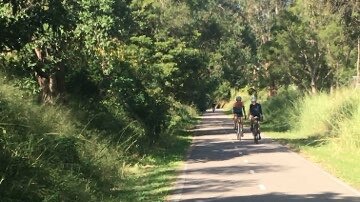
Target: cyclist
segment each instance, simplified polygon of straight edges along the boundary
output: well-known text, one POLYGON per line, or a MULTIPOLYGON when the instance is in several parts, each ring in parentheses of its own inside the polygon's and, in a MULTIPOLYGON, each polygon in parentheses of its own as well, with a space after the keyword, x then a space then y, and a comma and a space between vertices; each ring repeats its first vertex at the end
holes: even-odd
MULTIPOLYGON (((263 118, 263 116, 261 104, 257 103, 257 98, 254 96, 252 96, 251 99, 251 103, 249 109, 249 114, 250 126, 251 132, 253 129, 253 124, 255 120, 255 118, 256 116, 258 120, 262 120, 263 118)), ((261 139, 261 136, 259 136, 259 139, 261 139)))
POLYGON ((215 112, 216 106, 216 102, 212 102, 212 111, 215 112))
POLYGON ((241 129, 243 130, 243 120, 244 114, 246 118, 246 115, 245 108, 241 98, 242 97, 238 96, 236 97, 236 101, 233 106, 234 122, 234 128, 236 131, 236 127, 238 119, 240 120, 241 129))

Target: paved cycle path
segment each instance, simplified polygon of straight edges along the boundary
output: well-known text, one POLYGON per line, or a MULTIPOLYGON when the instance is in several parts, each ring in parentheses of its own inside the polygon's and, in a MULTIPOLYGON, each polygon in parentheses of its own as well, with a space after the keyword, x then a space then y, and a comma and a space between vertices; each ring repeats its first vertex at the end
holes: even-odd
POLYGON ((244 201, 258 202, 263 201, 311 201, 315 202, 336 201, 355 201, 360 202, 360 193, 356 190, 347 185, 324 171, 312 163, 281 145, 273 142, 269 139, 263 137, 259 145, 254 144, 249 128, 245 128, 245 136, 242 141, 238 141, 234 133, 232 120, 220 110, 214 113, 210 112, 205 113, 201 118, 201 122, 194 131, 193 143, 189 151, 187 160, 180 174, 168 200, 172 202, 179 201, 185 202, 196 201, 217 201, 221 202, 244 201))

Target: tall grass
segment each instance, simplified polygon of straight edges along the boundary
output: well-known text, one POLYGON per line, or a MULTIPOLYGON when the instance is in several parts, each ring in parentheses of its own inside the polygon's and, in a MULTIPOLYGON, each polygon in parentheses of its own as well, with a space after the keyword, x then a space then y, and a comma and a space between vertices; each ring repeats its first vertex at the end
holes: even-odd
POLYGON ((360 94, 359 90, 347 89, 343 89, 337 91, 332 94, 325 93, 321 93, 317 95, 308 95, 298 100, 293 110, 299 112, 299 114, 295 116, 295 120, 291 124, 292 130, 295 131, 303 136, 312 136, 317 135, 337 142, 340 147, 350 148, 355 150, 359 148, 360 134, 357 129, 360 117, 359 111, 360 107, 360 94))
POLYGON ((349 95, 349 97, 344 103, 341 108, 342 110, 342 117, 338 124, 335 124, 339 126, 334 128, 335 133, 340 137, 339 142, 339 147, 348 149, 352 151, 356 152, 360 154, 360 127, 359 129, 360 123, 360 90, 354 91, 348 91, 352 94, 346 94, 346 96, 349 95))
POLYGON ((270 130, 279 131, 287 131, 291 129, 293 124, 297 122, 299 111, 296 107, 298 99, 301 98, 301 94, 297 91, 293 89, 292 90, 284 89, 280 89, 279 94, 276 96, 269 98, 262 103, 265 120, 265 124, 263 129, 267 130, 268 127, 270 130))
POLYGON ((73 200, 84 201, 90 201, 99 199, 106 195, 111 195, 109 187, 122 177, 117 169, 122 167, 118 161, 119 149, 108 145, 105 140, 99 140, 90 130, 83 134, 78 126, 82 125, 73 118, 71 110, 64 107, 57 107, 40 106, 31 102, 21 90, 1 80, 0 91, 0 137, 0 182, 0 201, 69 201, 73 200))
MULTIPOLYGON (((66 106, 43 106, 32 102, 32 97, 27 97, 27 93, 16 87, 9 82, 0 79, 0 201, 141 201, 145 198, 149 201, 161 201, 166 196, 169 184, 174 175, 174 167, 182 158, 185 150, 189 143, 189 139, 183 136, 162 135, 163 141, 151 150, 143 150, 140 140, 144 131, 136 121, 126 120, 126 116, 119 110, 113 114, 106 110, 109 105, 104 104, 101 112, 91 111, 83 107, 73 108, 66 106), (155 180, 157 184, 156 187, 150 186, 155 180), (144 182, 149 185, 145 190, 143 186, 144 182), (159 187, 162 191, 152 192, 159 187)), ((191 113, 196 113, 191 108, 178 105, 172 113, 180 115, 172 117, 172 124, 168 132, 174 134, 178 127, 184 127, 191 124, 191 113)))
POLYGON ((339 124, 343 122, 344 120, 353 118, 353 114, 354 108, 359 104, 355 101, 359 95, 358 95, 357 91, 345 90, 340 90, 332 94, 322 93, 315 96, 310 95, 306 96, 299 100, 296 106, 296 110, 300 112, 298 116, 298 121, 291 125, 300 132, 305 133, 309 135, 322 133, 320 134, 329 133, 335 135, 340 132, 339 130, 339 124))
POLYGON ((316 95, 301 95, 296 92, 283 91, 276 97, 271 98, 264 103, 265 112, 265 116, 272 118, 263 125, 270 131, 282 131, 286 130, 286 132, 268 132, 267 134, 281 142, 288 144, 297 150, 306 153, 308 157, 320 163, 331 172, 356 187, 360 189, 360 170, 358 166, 360 163, 360 133, 359 129, 360 123, 360 89, 340 89, 330 94, 328 93, 320 93, 316 95), (292 99, 287 99, 287 94, 293 94, 292 99))

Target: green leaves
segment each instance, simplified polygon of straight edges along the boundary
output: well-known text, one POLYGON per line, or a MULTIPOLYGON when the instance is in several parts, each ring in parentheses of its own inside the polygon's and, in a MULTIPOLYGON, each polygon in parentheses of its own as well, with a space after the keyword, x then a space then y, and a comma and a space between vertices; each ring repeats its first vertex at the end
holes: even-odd
MULTIPOLYGON (((82 0, 49 1, 37 0, 29 4, 19 1, 5 2, 0 9, 0 28, 5 31, 0 33, 0 50, 21 50, 8 57, 12 60, 2 59, 8 66, 20 71, 26 78, 19 83, 26 88, 34 88, 32 92, 37 92, 39 88, 35 85, 40 80, 33 80, 32 76, 34 72, 46 79, 61 72, 67 91, 82 96, 96 96, 100 99, 116 100, 127 108, 129 114, 139 114, 141 110, 149 111, 149 117, 157 115, 146 107, 161 107, 166 115, 172 99, 204 109, 211 97, 226 98, 228 88, 241 88, 246 86, 261 87, 295 84, 305 89, 316 89, 329 88, 331 82, 340 81, 341 75, 349 75, 354 59, 353 35, 346 34, 351 27, 356 33, 356 5, 351 2, 341 3, 339 11, 333 9, 337 5, 326 1, 319 4, 312 0, 301 0, 291 2, 273 1, 224 1, 212 0, 204 1, 200 4, 193 1, 182 1, 166 0, 162 1, 146 0, 127 1, 103 0, 98 1, 82 0), (316 13, 322 5, 324 10, 316 13)), ((166 123, 166 116, 159 117, 163 119, 156 123, 166 123)))

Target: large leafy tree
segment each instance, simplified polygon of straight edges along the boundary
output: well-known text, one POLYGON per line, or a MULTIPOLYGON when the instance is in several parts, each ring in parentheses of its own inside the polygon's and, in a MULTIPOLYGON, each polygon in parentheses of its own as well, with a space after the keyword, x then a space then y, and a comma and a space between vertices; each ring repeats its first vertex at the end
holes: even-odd
POLYGON ((245 14, 251 23, 251 27, 258 39, 257 50, 257 59, 262 68, 259 75, 262 79, 261 86, 270 86, 295 84, 302 88, 314 93, 320 89, 328 89, 332 86, 346 84, 355 70, 354 66, 356 59, 355 53, 358 35, 357 17, 358 15, 358 2, 354 1, 341 2, 335 1, 326 1, 298 0, 296 1, 264 1, 258 2, 246 1, 242 2, 243 9, 249 8, 245 14))
MULTIPOLYGON (((2 24, 8 32, 4 32, 4 37, 1 43, 1 48, 10 51, 17 50, 25 63, 23 68, 27 71, 32 71, 41 90, 40 101, 47 103, 54 103, 58 98, 62 98, 65 92, 65 77, 75 71, 79 67, 88 63, 90 68, 95 66, 91 64, 104 62, 101 56, 102 51, 110 39, 109 35, 114 33, 114 26, 120 24, 124 17, 119 11, 115 12, 114 6, 119 10, 119 4, 114 1, 105 1, 94 3, 90 1, 73 1, 71 0, 65 1, 37 0, 39 1, 5 1, 4 7, 2 7, 2 20, 8 23, 2 24)), ((88 72, 102 72, 100 64, 88 72)))
POLYGON ((254 87, 267 87, 271 96, 276 92, 277 86, 284 84, 280 74, 282 74, 277 65, 273 62, 277 60, 272 53, 271 49, 274 44, 274 29, 276 25, 278 17, 282 12, 292 5, 293 1, 273 1, 265 0, 259 1, 247 0, 241 2, 240 7, 243 14, 243 18, 249 23, 250 29, 255 37, 256 41, 256 51, 254 59, 253 57, 252 74, 252 80, 251 82, 254 87))
POLYGON ((201 2, 190 0, 183 1, 169 0, 112 0, 94 1, 86 0, 74 1, 37 0, 33 1, 2 1, 0 12, 0 49, 8 71, 12 69, 36 85, 40 92, 40 101, 53 103, 64 98, 66 93, 82 96, 94 96, 109 104, 109 100, 127 112, 127 116, 142 123, 147 133, 153 138, 166 127, 174 100, 186 104, 193 105, 202 110, 206 109, 208 101, 214 97, 227 97, 229 88, 240 88, 245 86, 266 87, 272 91, 279 86, 294 84, 304 89, 314 92, 347 82, 347 78, 354 73, 359 32, 358 20, 359 10, 358 2, 354 0, 344 2, 334 1, 294 0, 284 1, 254 0, 238 1, 205 0, 201 2))

